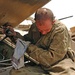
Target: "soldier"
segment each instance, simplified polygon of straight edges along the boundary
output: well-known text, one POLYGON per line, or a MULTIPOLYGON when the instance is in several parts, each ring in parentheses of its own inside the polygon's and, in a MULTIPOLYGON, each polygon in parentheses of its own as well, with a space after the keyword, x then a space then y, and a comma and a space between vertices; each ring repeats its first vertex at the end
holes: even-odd
MULTIPOLYGON (((56 20, 53 13, 50 9, 45 8, 41 8, 37 10, 35 14, 35 22, 31 27, 29 32, 30 33, 24 36, 24 37, 26 41, 30 41, 31 43, 27 48, 26 52, 30 55, 29 56, 33 58, 38 61, 43 68, 43 69, 48 71, 51 70, 51 67, 56 64, 57 64, 68 57, 72 59, 74 62, 74 57, 75 53, 70 47, 70 42, 71 40, 67 27, 62 23, 58 20, 56 20)), ((60 71, 60 68, 57 70, 60 71)), ((66 63, 67 62, 69 61, 64 62, 66 63)), ((64 65, 65 68, 65 63, 64 65)), ((55 69, 54 70, 55 72, 55 69)))
MULTIPOLYGON (((70 61, 71 61, 71 63, 73 64, 72 62, 74 62, 74 59, 73 58, 74 58, 75 52, 70 48, 70 41, 72 40, 71 39, 67 27, 62 23, 61 22, 55 19, 53 12, 50 9, 47 9, 47 8, 41 8, 36 11, 36 13, 35 13, 35 23, 33 24, 32 25, 31 28, 30 28, 29 33, 27 35, 24 35, 24 39, 25 39, 25 41, 30 41, 31 43, 29 43, 29 45, 26 44, 26 48, 25 48, 26 50, 25 50, 28 53, 28 55, 40 63, 39 63, 44 70, 49 71, 50 75, 52 75, 51 72, 60 72, 60 73, 65 70, 67 71, 66 69, 68 68, 64 68, 65 67, 65 64, 68 64, 66 62, 69 62, 70 63, 70 61), (70 59, 71 58, 72 60, 69 61, 67 59, 65 63, 64 66, 60 66, 60 65, 62 65, 60 62, 68 58, 70 59), (56 67, 54 68, 54 70, 52 66, 57 65, 56 67), (59 66, 57 64, 59 64, 59 66), (61 69, 60 67, 62 67, 61 69), (55 68, 57 68, 55 69, 55 68), (72 61, 73 60, 73 61, 72 61)), ((73 66, 70 66, 70 67, 68 66, 69 68, 71 67, 72 68, 73 66)), ((70 70, 69 71, 70 72, 70 70)), ((16 35, 17 36, 17 35, 16 35)), ((75 68, 75 67, 74 68, 75 68)), ((66 72, 67 73, 67 72, 66 72)), ((59 74, 58 74, 59 75, 59 74)), ((61 75, 61 74, 60 75, 61 75)))

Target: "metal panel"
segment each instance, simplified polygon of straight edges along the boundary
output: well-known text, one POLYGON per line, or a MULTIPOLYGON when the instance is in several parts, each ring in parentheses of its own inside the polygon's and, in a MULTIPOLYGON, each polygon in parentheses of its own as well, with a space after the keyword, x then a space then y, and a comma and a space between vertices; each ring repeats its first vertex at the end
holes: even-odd
POLYGON ((20 23, 32 14, 39 8, 41 7, 50 1, 51 0, 0 0, 0 25, 1 25, 7 22, 10 22, 13 26, 14 27, 20 23))

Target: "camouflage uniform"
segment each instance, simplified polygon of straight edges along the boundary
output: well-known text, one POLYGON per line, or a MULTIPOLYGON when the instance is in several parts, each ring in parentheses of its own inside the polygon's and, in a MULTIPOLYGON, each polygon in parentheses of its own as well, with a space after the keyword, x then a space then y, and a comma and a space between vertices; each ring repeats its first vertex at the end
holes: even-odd
POLYGON ((70 49, 70 39, 71 41, 70 36, 67 29, 65 25, 60 22, 56 20, 53 26, 51 31, 45 35, 41 35, 38 31, 38 29, 37 29, 35 24, 33 24, 29 32, 30 33, 24 36, 25 40, 27 40, 31 41, 32 45, 31 43, 27 50, 27 52, 30 56, 36 60, 42 65, 45 67, 50 67, 50 66, 55 64, 57 62, 63 59, 63 57, 64 59, 67 53, 69 47, 70 49))

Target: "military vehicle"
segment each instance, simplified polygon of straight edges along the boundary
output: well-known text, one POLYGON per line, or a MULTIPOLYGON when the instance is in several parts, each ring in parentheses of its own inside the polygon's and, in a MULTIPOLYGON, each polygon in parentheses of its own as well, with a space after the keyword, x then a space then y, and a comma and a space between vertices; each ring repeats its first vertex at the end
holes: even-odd
MULTIPOLYGON (((13 29, 14 28, 20 24, 20 23, 26 19, 36 11, 36 10, 44 5, 50 1, 52 0, 0 0, 0 27, 4 24, 8 22, 12 24, 13 25, 13 29)), ((13 68, 12 64, 11 63, 11 58, 13 54, 15 46, 8 37, 6 39, 2 37, 5 37, 5 35, 1 33, 2 28, 0 28, 0 75, 50 75, 45 71, 43 70, 38 66, 39 64, 40 63, 36 61, 30 57, 25 53, 25 57, 29 59, 30 60, 28 60, 24 62, 24 66, 21 68, 17 70, 13 68), (33 63, 30 63, 31 60, 33 63), (35 65, 36 63, 37 65, 35 65)), ((61 18, 63 19, 58 19, 61 20, 66 18, 61 18)), ((75 44, 73 44, 73 46, 74 48, 75 44)), ((72 17, 71 15, 70 17, 72 17)), ((75 70, 74 68, 73 70, 75 70)), ((74 75, 73 73, 72 75, 74 75)))
MULTIPOLYGON (((0 0, 0 27, 1 27, 2 25, 8 22, 13 25, 13 29, 14 28, 17 26, 23 21, 35 12, 36 10, 44 5, 50 1, 51 0, 0 0)), ((11 40, 8 38, 2 40, 2 39, 4 35, 3 33, 2 35, 1 31, 2 29, 0 28, 0 32, 1 34, 0 35, 0 75, 45 75, 45 74, 47 75, 44 71, 37 66, 32 65, 31 67, 31 65, 29 66, 27 65, 26 67, 26 63, 25 61, 25 66, 22 68, 18 70, 13 69, 13 66, 11 64, 11 58, 14 51, 15 46, 13 45, 15 44, 12 44, 11 40)), ((36 61, 26 55, 28 58, 36 63, 37 63, 36 61)))

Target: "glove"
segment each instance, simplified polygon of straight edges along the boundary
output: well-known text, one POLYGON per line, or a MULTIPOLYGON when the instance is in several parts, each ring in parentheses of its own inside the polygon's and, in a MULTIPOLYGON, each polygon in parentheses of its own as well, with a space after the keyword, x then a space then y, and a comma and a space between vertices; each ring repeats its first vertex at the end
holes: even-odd
POLYGON ((75 51, 70 48, 69 49, 67 52, 67 53, 70 59, 71 57, 72 61, 75 61, 75 51))
POLYGON ((22 40, 18 38, 17 41, 16 45, 13 56, 15 58, 18 60, 21 56, 24 56, 22 55, 26 52, 28 45, 29 47, 30 42, 28 40, 27 42, 22 40))
POLYGON ((25 41, 24 47, 25 45, 25 52, 26 50, 30 44, 30 42, 29 41, 25 41))

